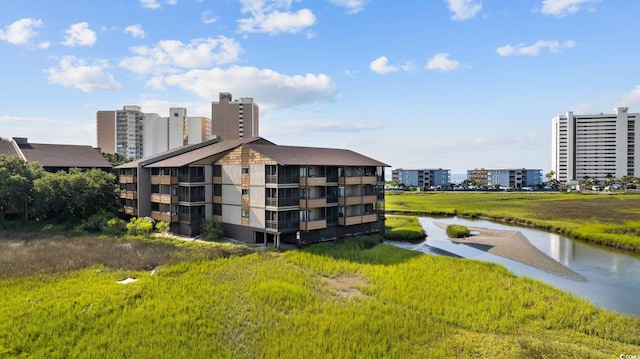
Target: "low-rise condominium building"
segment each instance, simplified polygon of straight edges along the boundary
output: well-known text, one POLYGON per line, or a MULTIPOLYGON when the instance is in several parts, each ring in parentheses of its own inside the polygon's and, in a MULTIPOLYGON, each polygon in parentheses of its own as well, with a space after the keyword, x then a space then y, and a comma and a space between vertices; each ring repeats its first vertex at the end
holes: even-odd
POLYGON ((359 234, 384 232, 384 172, 386 164, 349 150, 290 146, 280 146, 262 138, 254 137, 222 141, 215 139, 179 148, 118 166, 121 202, 126 213, 133 216, 148 216, 156 220, 170 223, 172 232, 189 236, 199 235, 203 221, 213 217, 222 224, 225 236, 250 243, 275 243, 286 242, 300 245, 342 238, 359 234))

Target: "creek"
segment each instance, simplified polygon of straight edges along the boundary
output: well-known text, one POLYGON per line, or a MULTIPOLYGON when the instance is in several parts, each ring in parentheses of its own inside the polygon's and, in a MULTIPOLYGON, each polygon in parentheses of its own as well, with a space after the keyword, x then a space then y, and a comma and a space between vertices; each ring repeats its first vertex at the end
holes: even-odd
POLYGON ((397 246, 430 254, 450 253, 462 257, 497 263, 503 265, 516 275, 533 278, 580 297, 602 308, 624 314, 640 317, 640 257, 621 251, 595 246, 554 233, 523 227, 507 225, 486 220, 479 220, 454 217, 420 217, 419 221, 427 233, 426 241, 420 243, 388 242, 397 246), (584 282, 564 278, 506 258, 491 254, 464 244, 457 244, 450 241, 445 231, 433 223, 456 224, 500 230, 518 230, 536 247, 550 257, 584 277, 588 280, 584 282))

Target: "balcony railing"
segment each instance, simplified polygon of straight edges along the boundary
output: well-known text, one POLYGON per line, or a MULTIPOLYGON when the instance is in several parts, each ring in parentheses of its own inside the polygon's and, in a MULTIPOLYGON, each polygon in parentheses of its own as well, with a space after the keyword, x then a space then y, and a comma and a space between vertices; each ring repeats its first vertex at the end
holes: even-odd
POLYGON ((299 182, 300 186, 304 187, 319 186, 323 186, 327 184, 327 182, 326 177, 300 177, 299 182))
POLYGON ((341 225, 347 226, 359 224, 364 223, 369 223, 376 222, 378 218, 376 214, 372 214, 360 215, 356 216, 340 217, 338 219, 338 224, 341 225))
POLYGON ((157 176, 151 176, 151 184, 158 185, 173 185, 178 184, 178 177, 176 176, 163 176, 159 175, 157 176))
POLYGON ((132 175, 122 175, 119 177, 120 183, 137 183, 137 177, 132 175))
POLYGON ((325 198, 317 198, 315 199, 300 199, 299 204, 300 209, 315 208, 319 208, 326 207, 327 202, 325 198))
POLYGON ((155 203, 168 204, 177 204, 178 202, 178 196, 174 196, 167 194, 163 194, 153 193, 155 194, 151 194, 151 202, 155 203))
POLYGON ((138 214, 138 209, 134 207, 125 206, 124 209, 126 214, 134 216, 137 216, 138 214))
POLYGON ((152 211, 151 214, 151 218, 158 221, 162 221, 170 223, 174 222, 178 222, 179 217, 177 214, 173 214, 166 212, 152 211))
POLYGON ((300 222, 299 225, 300 230, 307 231, 322 229, 326 228, 326 220, 315 220, 317 221, 300 222))

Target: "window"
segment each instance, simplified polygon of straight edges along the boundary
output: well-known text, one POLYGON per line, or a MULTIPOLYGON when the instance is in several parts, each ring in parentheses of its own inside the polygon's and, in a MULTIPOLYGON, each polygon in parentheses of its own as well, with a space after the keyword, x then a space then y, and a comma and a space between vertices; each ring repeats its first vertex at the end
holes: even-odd
POLYGON ((247 210, 243 209, 241 212, 242 217, 247 218, 249 217, 249 210, 247 210))
POLYGON ((249 168, 247 167, 243 167, 242 170, 242 174, 248 174, 249 172, 249 168))
POLYGON ((249 189, 242 189, 242 195, 244 196, 249 195, 249 189))

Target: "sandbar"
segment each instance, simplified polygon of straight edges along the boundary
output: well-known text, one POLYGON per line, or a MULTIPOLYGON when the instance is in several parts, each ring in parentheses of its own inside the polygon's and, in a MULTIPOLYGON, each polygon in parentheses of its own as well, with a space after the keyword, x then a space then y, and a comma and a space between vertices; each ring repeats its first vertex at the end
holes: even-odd
MULTIPOLYGON (((471 237, 461 238, 450 238, 451 242, 465 244, 492 254, 507 258, 536 268, 561 277, 577 281, 587 281, 587 279, 569 268, 553 259, 533 245, 528 240, 521 232, 514 230, 499 230, 477 227, 471 227, 467 226, 472 233, 471 237)), ((435 225, 446 230, 447 224, 434 222, 435 225)))

